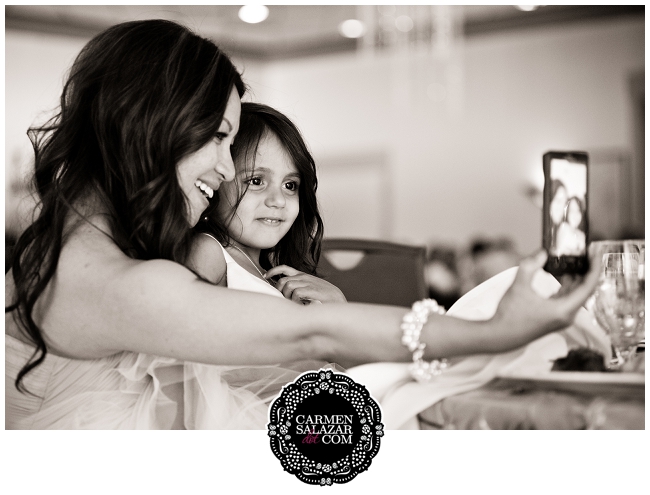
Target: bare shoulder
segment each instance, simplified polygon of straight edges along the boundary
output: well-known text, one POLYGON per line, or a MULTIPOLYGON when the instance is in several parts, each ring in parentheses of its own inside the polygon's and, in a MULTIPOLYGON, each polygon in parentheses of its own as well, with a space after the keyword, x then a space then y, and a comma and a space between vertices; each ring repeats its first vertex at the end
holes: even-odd
MULTIPOLYGON (((119 249, 101 222, 80 224, 68 238, 62 250, 54 277, 38 300, 34 313, 35 321, 42 329, 49 348, 56 354, 79 358, 90 358, 101 357, 124 350, 124 339, 119 337, 119 330, 135 329, 140 315, 154 315, 162 295, 170 293, 178 295, 197 281, 196 275, 181 265, 165 260, 144 261, 132 259, 119 249)), ((151 318, 153 325, 157 318, 151 318)))
POLYGON ((207 235, 197 235, 193 242, 187 262, 187 266, 201 276, 212 283, 218 285, 224 285, 226 272, 226 261, 222 249, 217 240, 207 235))

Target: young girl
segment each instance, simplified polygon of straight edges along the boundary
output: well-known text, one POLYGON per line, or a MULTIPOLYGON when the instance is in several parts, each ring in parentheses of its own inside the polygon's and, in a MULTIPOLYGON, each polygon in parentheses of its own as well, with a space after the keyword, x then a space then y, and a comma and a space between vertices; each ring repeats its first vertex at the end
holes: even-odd
POLYGON ((197 229, 201 234, 195 239, 187 265, 205 279, 215 284, 232 288, 279 295, 303 304, 346 301, 341 291, 331 284, 315 276, 323 233, 323 224, 318 211, 316 196, 317 181, 314 161, 295 125, 284 115, 268 106, 254 103, 243 103, 239 131, 232 148, 236 172, 234 181, 222 185, 219 194, 215 196, 197 229), (281 276, 276 283, 272 278, 281 276))
MULTIPOLYGON (((190 252, 188 266, 210 283, 235 289, 263 293, 285 298, 304 304, 347 301, 339 289, 314 275, 320 252, 323 224, 318 211, 316 196, 317 179, 314 161, 295 125, 284 115, 267 105, 243 102, 239 132, 231 149, 235 166, 235 181, 222 184, 218 194, 213 194, 210 205, 197 229, 198 233, 190 252), (272 279, 281 276, 277 283, 272 279)), ((184 366, 185 378, 185 427, 197 429, 236 429, 263 428, 266 422, 269 403, 284 385, 303 372, 326 366, 326 362, 300 361, 273 366, 216 366, 186 362, 184 366)), ((202 187, 208 197, 211 192, 202 187)))

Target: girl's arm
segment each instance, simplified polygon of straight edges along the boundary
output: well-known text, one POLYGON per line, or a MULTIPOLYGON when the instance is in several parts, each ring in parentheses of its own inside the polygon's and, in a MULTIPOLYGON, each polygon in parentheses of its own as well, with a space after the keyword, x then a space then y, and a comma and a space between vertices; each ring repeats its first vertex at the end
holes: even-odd
MULTIPOLYGON (((78 358, 96 358, 126 350, 213 364, 265 364, 311 358, 331 360, 346 366, 374 361, 406 361, 411 355, 400 343, 400 325, 405 308, 354 303, 302 306, 280 298, 217 287, 200 280, 183 266, 167 261, 136 261, 128 258, 106 237, 86 226, 86 234, 69 240, 62 253, 55 278, 41 298, 35 314, 52 352, 78 358)), ((433 315, 423 330, 422 339, 427 345, 426 359, 486 352, 500 352, 518 347, 546 333, 564 328, 572 322, 576 312, 595 286, 597 275, 592 272, 584 283, 568 295, 549 300, 538 297, 530 286, 531 273, 543 264, 543 259, 525 260, 514 284, 504 297, 494 318, 485 322, 473 322, 433 315)))
POLYGON ((216 239, 204 234, 199 234, 194 238, 188 258, 186 262, 187 267, 208 281, 219 286, 226 287, 226 274, 227 266, 223 251, 216 239))

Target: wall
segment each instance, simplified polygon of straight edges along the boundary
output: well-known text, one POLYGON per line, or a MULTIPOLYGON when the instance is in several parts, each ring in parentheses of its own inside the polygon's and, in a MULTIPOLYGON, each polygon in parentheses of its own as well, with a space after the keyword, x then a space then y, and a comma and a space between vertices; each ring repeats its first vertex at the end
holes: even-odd
MULTIPOLYGON (((541 155, 548 149, 633 150, 632 110, 628 94, 628 77, 644 68, 644 19, 595 22, 472 37, 459 45, 449 58, 438 60, 422 52, 409 59, 383 54, 371 58, 350 54, 284 61, 265 64, 235 59, 252 89, 250 98, 276 106, 297 121, 315 155, 324 179, 324 209, 335 207, 337 190, 349 191, 352 186, 336 187, 337 182, 354 180, 358 204, 381 205, 364 233, 404 242, 448 241, 461 244, 477 234, 506 235, 514 239, 521 252, 529 252, 541 244, 541 214, 521 190, 529 183, 540 181, 541 155), (356 162, 382 176, 369 178, 365 189, 363 173, 346 177, 336 165, 356 162), (432 82, 446 87, 447 98, 436 102, 426 95, 432 82)), ((34 120, 56 105, 64 73, 86 40, 7 31, 5 36, 6 64, 6 140, 7 188, 17 171, 29 169, 30 147, 24 132, 34 120)), ((330 234, 357 230, 358 219, 350 212, 350 228, 336 224, 328 226, 330 234)), ((12 194, 7 191, 6 216, 11 214, 12 194)), ((341 223, 346 219, 340 212, 329 217, 341 223)), ((359 208, 366 216, 369 208, 359 208)))
POLYGON ((57 104, 62 90, 65 72, 87 40, 67 37, 43 35, 14 31, 5 31, 5 217, 6 231, 20 230, 28 218, 31 201, 25 198, 27 193, 22 182, 31 171, 33 166, 33 151, 26 132, 31 125, 44 122, 52 113, 57 104))
POLYGON ((380 153, 387 157, 392 189, 387 199, 392 217, 390 239, 418 243, 432 241, 465 242, 476 234, 509 235, 523 253, 536 249, 541 243, 541 216, 538 208, 521 192, 527 184, 541 182, 541 155, 549 149, 594 151, 617 149, 632 151, 632 111, 628 85, 631 74, 644 70, 644 19, 632 19, 590 23, 472 37, 459 46, 447 62, 436 61, 429 55, 419 55, 413 60, 398 59, 388 54, 369 59, 352 54, 272 63, 265 68, 264 85, 253 85, 256 97, 285 111, 298 122, 320 163, 327 163, 348 155, 380 153), (448 99, 436 102, 426 96, 430 82, 448 83, 448 99))
POLYGON ((6 123, 5 134, 8 146, 4 149, 7 163, 15 163, 19 154, 21 164, 26 165, 31 161, 24 154, 30 154, 31 147, 26 136, 27 128, 35 122, 44 121, 57 104, 62 89, 65 73, 87 40, 83 39, 58 36, 41 35, 16 31, 6 31, 5 36, 5 115, 6 123))

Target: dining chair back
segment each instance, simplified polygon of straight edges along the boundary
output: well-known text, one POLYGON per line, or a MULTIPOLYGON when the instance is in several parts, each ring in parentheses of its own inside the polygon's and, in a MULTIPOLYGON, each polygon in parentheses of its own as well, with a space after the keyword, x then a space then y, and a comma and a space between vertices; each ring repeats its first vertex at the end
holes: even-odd
POLYGON ((349 302, 359 302, 394 305, 409 307, 415 301, 428 296, 424 272, 426 251, 424 247, 373 240, 338 238, 323 239, 321 256, 317 273, 326 280, 335 285, 343 292, 349 302))

